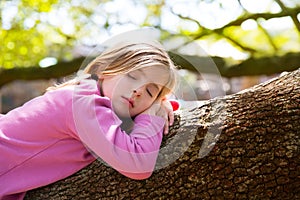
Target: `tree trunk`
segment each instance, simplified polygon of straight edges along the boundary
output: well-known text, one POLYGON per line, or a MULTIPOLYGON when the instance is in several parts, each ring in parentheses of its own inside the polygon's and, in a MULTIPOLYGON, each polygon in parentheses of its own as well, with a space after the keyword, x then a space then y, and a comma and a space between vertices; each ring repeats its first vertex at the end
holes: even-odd
POLYGON ((281 199, 300 199, 300 159, 299 155, 300 147, 300 69, 280 77, 236 94, 198 103, 184 110, 177 116, 177 120, 168 137, 164 139, 157 163, 157 169, 149 179, 140 181, 128 179, 98 160, 74 175, 51 185, 28 192, 25 199, 147 199, 281 199))

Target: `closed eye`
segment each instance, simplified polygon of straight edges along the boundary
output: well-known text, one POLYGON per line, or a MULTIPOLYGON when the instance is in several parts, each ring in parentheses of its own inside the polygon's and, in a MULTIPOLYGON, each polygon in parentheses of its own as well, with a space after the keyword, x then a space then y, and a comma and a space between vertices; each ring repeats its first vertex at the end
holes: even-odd
POLYGON ((153 96, 150 90, 147 88, 146 90, 150 97, 154 97, 153 96))
POLYGON ((132 79, 135 80, 137 80, 137 78, 130 73, 127 73, 127 76, 132 79))
POLYGON ((152 84, 148 84, 146 88, 147 93, 148 93, 151 98, 154 97, 156 97, 158 94, 160 90, 158 86, 156 84, 150 83, 152 84))

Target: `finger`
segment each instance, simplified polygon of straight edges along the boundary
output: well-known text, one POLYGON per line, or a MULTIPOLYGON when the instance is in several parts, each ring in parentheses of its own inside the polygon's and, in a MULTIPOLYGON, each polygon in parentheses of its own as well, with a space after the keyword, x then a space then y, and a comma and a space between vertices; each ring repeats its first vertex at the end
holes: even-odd
POLYGON ((174 112, 172 111, 168 113, 169 125, 173 125, 174 121, 174 112))
POLYGON ((169 130, 170 123, 168 113, 165 113, 165 121, 166 119, 165 124, 165 134, 168 134, 169 130))
POLYGON ((168 134, 169 130, 169 126, 167 122, 166 122, 164 126, 164 133, 165 135, 168 134))
POLYGON ((166 110, 162 108, 162 109, 159 110, 158 116, 162 117, 165 121, 163 130, 164 134, 167 134, 169 131, 169 124, 168 113, 166 113, 166 110))
POLYGON ((162 117, 165 121, 163 131, 164 135, 166 135, 169 131, 169 113, 167 108, 163 102, 161 102, 160 106, 156 113, 156 115, 162 117))
POLYGON ((173 111, 173 109, 172 105, 169 101, 165 100, 161 102, 163 103, 162 104, 166 109, 168 111, 173 111))
POLYGON ((172 107, 170 103, 168 102, 164 104, 164 107, 168 115, 169 123, 169 125, 172 125, 174 122, 174 112, 172 107))

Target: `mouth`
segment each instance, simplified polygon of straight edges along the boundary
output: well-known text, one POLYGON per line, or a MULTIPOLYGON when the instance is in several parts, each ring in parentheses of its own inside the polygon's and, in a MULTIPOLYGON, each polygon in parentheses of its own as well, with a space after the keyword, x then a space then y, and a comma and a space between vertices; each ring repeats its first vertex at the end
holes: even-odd
POLYGON ((123 97, 129 104, 131 108, 132 107, 133 109, 134 105, 134 101, 133 100, 129 98, 123 97))

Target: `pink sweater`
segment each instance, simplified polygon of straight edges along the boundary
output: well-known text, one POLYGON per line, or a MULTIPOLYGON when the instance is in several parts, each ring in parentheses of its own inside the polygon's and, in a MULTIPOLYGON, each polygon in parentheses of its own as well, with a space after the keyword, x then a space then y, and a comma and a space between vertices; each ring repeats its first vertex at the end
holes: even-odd
POLYGON ((0 199, 23 199, 26 191, 55 182, 73 174, 86 166, 96 159, 94 153, 115 169, 126 176, 135 179, 141 179, 148 178, 153 171, 161 142, 164 123, 163 118, 143 114, 136 117, 133 130, 129 135, 120 129, 121 121, 112 110, 111 102, 109 98, 101 96, 95 80, 84 80, 77 86, 72 86, 48 92, 41 96, 34 99, 4 115, 0 115, 0 199))

